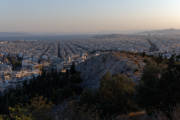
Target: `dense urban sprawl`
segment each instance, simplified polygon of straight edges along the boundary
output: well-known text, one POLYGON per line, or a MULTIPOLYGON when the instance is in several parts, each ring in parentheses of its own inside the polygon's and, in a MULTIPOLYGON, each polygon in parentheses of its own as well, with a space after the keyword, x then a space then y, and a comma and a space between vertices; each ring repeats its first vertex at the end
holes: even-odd
POLYGON ((180 42, 178 36, 164 36, 136 35, 106 35, 100 36, 90 37, 86 39, 59 40, 27 40, 5 41, 0 41, 0 91, 6 90, 4 89, 14 87, 18 84, 20 84, 25 80, 31 79, 32 77, 36 77, 41 74, 42 69, 62 71, 68 70, 73 63, 78 64, 93 56, 99 55, 107 51, 120 51, 141 52, 145 52, 148 54, 153 54, 161 52, 168 57, 173 53, 179 54, 180 50, 180 42))

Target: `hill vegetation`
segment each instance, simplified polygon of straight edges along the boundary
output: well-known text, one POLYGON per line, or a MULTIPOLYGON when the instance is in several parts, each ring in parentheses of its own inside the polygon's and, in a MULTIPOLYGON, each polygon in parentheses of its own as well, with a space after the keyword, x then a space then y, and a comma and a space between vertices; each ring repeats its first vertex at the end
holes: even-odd
POLYGON ((0 112, 1 116, 0 119, 5 120, 75 120, 126 120, 134 120, 135 118, 139 120, 178 120, 180 99, 179 97, 180 95, 180 63, 177 56, 173 55, 170 59, 164 58, 160 54, 158 57, 148 56, 144 54, 135 55, 143 57, 146 64, 142 73, 142 77, 138 83, 133 81, 127 74, 121 73, 113 74, 107 71, 105 75, 100 79, 100 86, 96 89, 90 89, 82 87, 82 83, 83 81, 80 76, 80 73, 75 70, 75 66, 72 66, 71 70, 66 73, 58 73, 54 71, 48 72, 44 71, 42 75, 29 81, 25 82, 22 86, 6 91, 0 98, 0 112))

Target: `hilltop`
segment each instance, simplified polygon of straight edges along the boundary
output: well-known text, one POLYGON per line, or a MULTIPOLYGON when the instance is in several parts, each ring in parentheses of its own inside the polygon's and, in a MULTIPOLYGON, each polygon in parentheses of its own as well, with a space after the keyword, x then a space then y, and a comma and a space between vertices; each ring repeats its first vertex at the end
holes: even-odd
POLYGON ((136 54, 125 52, 108 52, 98 56, 96 56, 77 66, 77 72, 78 70, 81 74, 82 79, 84 80, 82 84, 83 84, 84 87, 91 88, 98 88, 100 80, 102 77, 106 72, 110 72, 112 74, 116 74, 120 73, 125 74, 129 77, 135 81, 137 81, 140 79, 145 63, 143 62, 144 58, 141 56, 136 54))

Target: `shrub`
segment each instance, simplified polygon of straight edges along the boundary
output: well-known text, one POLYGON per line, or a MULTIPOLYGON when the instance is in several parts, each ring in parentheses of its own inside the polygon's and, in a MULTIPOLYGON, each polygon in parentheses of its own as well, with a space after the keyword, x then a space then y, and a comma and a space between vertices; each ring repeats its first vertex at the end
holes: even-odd
POLYGON ((171 58, 170 58, 167 63, 168 64, 161 65, 163 64, 147 64, 144 70, 142 78, 140 84, 138 88, 138 97, 139 105, 147 110, 148 113, 152 113, 156 111, 160 111, 167 115, 169 117, 171 117, 170 112, 172 112, 172 111, 176 105, 180 103, 180 86, 179 88, 180 80, 180 72, 179 65, 177 65, 175 59, 171 58))
POLYGON ((80 99, 80 103, 84 105, 88 105, 90 107, 95 106, 95 107, 102 116, 105 116, 110 117, 113 115, 118 114, 127 113, 131 111, 136 110, 136 106, 133 99, 135 91, 135 83, 125 75, 122 74, 112 75, 108 72, 102 77, 100 84, 100 88, 96 91, 93 91, 87 90, 83 92, 80 99))
POLYGON ((110 73, 108 73, 102 78, 99 91, 101 108, 105 113, 106 114, 124 113, 126 113, 134 109, 135 109, 135 105, 133 99, 133 98, 135 91, 135 83, 125 75, 121 74, 119 74, 111 76, 110 73))
POLYGON ((47 101, 46 99, 41 96, 40 97, 36 97, 31 100, 30 104, 25 105, 27 106, 20 105, 22 104, 17 105, 14 107, 9 107, 10 114, 10 118, 14 120, 52 120, 51 111, 52 107, 52 103, 48 102, 47 101))
POLYGON ((57 111, 57 115, 56 117, 60 120, 100 120, 100 118, 98 112, 97 113, 96 109, 91 108, 87 108, 87 106, 83 105, 84 106, 79 106, 77 102, 73 101, 69 102, 68 101, 67 105, 65 105, 64 109, 59 111, 58 113, 57 111))

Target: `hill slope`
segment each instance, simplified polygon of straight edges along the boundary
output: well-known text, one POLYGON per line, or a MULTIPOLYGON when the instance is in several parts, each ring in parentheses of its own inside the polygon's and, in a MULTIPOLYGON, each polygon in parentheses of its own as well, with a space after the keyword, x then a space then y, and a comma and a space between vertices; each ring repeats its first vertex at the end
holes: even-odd
POLYGON ((110 72, 112 74, 116 74, 120 73, 125 74, 131 78, 135 81, 137 81, 140 79, 143 68, 145 64, 143 61, 143 57, 142 57, 138 55, 122 52, 107 52, 109 53, 105 53, 99 56, 94 57, 81 64, 78 67, 77 65, 77 70, 81 72, 81 76, 84 81, 82 82, 83 87, 92 88, 98 88, 99 86, 100 80, 102 77, 106 72, 110 72))

